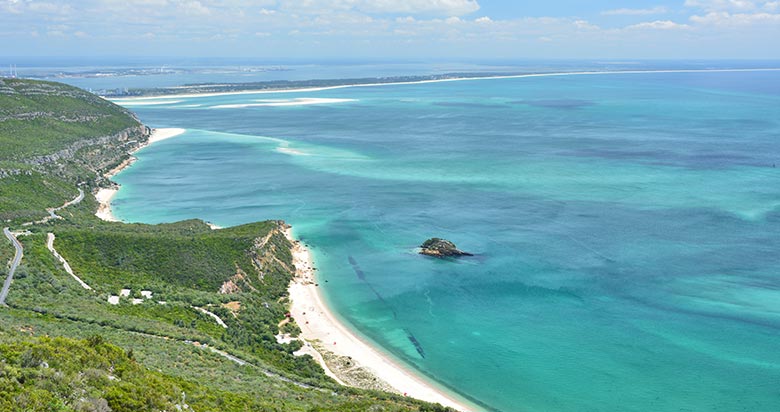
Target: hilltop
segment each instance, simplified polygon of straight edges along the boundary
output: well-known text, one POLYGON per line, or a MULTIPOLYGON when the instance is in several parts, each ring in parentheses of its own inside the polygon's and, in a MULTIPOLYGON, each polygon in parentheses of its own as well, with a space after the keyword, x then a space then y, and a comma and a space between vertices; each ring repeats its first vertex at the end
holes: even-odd
MULTIPOLYGON (((275 336, 284 333, 294 336, 300 331, 294 321, 284 323, 289 307, 287 287, 295 271, 284 221, 268 221, 215 230, 200 219, 156 225, 104 222, 93 215, 98 207, 93 192, 112 183, 103 174, 130 158, 130 153, 148 141, 150 131, 129 111, 79 89, 58 83, 0 78, 0 219, 18 241, 24 252, 0 311, 0 410, 127 411, 192 410, 201 411, 337 411, 341 410, 434 411, 446 408, 383 392, 348 388, 335 383, 309 355, 300 356, 301 341, 280 341, 275 336)), ((0 243, 0 261, 11 262, 16 250, 10 241, 0 243)), ((11 268, 2 265, 0 276, 5 280, 11 268)))

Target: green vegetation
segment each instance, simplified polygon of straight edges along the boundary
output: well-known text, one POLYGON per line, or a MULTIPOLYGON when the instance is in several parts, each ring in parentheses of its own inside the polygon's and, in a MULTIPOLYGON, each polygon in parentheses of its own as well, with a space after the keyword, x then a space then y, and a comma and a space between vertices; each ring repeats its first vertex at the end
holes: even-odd
POLYGON ((126 155, 126 151, 137 147, 148 139, 148 132, 133 115, 123 108, 75 87, 50 82, 0 78, 0 220, 14 225, 43 218, 47 215, 45 208, 59 206, 76 195, 76 184, 84 184, 86 188, 106 184, 101 174, 119 163, 126 155))
MULTIPOLYGON (((136 350, 125 350, 107 342, 102 335, 91 335, 85 339, 55 338, 46 337, 32 338, 28 334, 0 331, 0 355, 4 361, 0 365, 0 409, 7 411, 112 411, 117 412, 193 410, 200 411, 345 411, 374 409, 387 411, 440 410, 434 406, 420 405, 417 409, 399 402, 399 397, 373 392, 358 395, 349 391, 342 394, 328 393, 287 383, 275 383, 256 375, 247 367, 234 368, 231 372, 248 378, 252 385, 239 384, 225 384, 233 390, 220 389, 200 382, 213 380, 204 375, 191 379, 151 370, 143 366, 137 358, 136 350)), ((184 351, 196 360, 218 367, 213 357, 203 350, 193 349, 184 351)))
POLYGON ((139 126, 138 121, 126 110, 81 89, 57 83, 16 79, 0 79, 0 121, 2 125, 0 132, 0 160, 25 160, 35 156, 49 155, 63 149, 78 141, 110 135, 131 127, 139 126))
POLYGON ((74 186, 54 177, 48 177, 40 173, 31 171, 30 174, 25 174, 10 176, 0 180, 0 221, 34 219, 46 215, 45 208, 60 205, 75 197, 76 191, 74 186))
POLYGON ((225 407, 235 409, 247 407, 251 410, 262 410, 270 406, 258 398, 216 391, 195 383, 153 372, 141 367, 134 359, 133 353, 106 343, 99 334, 84 340, 45 337, 26 341, 15 340, 10 343, 0 344, 0 353, 6 361, 0 365, 0 387, 4 388, 0 396, 0 406, 1 410, 40 411, 66 410, 83 411, 109 411, 174 410, 185 405, 198 410, 217 410, 225 407))
MULTIPOLYGON (((342 387, 331 380, 311 357, 294 355, 302 343, 279 344, 275 334, 300 332, 295 322, 279 325, 288 309, 287 287, 294 271, 289 241, 283 236, 284 222, 268 221, 215 230, 198 219, 158 225, 108 223, 94 217, 97 204, 90 190, 108 184, 102 173, 128 158, 128 152, 146 141, 147 133, 128 112, 82 91, 55 83, 1 80, 0 85, 0 216, 11 229, 29 231, 18 237, 24 247, 24 258, 16 274, 4 307, 0 307, 0 411, 157 411, 161 410, 234 411, 437 411, 446 409, 389 393, 342 387), (54 246, 91 290, 83 289, 46 247, 47 233, 56 234, 54 246), (46 211, 76 197, 78 184, 87 194, 83 201, 56 212, 61 218, 25 226, 48 215, 46 211), (227 327, 223 327, 203 309, 220 318, 227 327), (30 138, 41 126, 51 129, 30 138)), ((10 243, 2 241, 0 257, 5 263, 14 255, 10 243)))
MULTIPOLYGON (((112 286, 116 289, 131 285, 158 289, 175 286, 206 291, 215 291, 235 272, 252 270, 251 256, 246 252, 252 245, 255 236, 232 236, 222 231, 184 235, 167 233, 163 230, 143 233, 112 229, 105 230, 73 229, 58 233, 58 242, 66 259, 83 273, 86 280, 95 282, 107 287, 112 286)), ((268 224, 256 224, 258 234, 268 232, 268 224)))

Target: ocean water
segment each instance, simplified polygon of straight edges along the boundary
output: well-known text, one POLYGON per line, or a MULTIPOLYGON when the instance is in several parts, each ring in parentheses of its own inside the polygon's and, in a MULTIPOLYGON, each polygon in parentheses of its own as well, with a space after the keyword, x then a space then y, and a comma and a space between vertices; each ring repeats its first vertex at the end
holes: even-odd
POLYGON ((266 219, 286 219, 314 252, 325 297, 345 322, 406 364, 491 411, 780 411, 780 168, 780 72, 737 73, 677 73, 547 77, 350 88, 312 92, 159 99, 155 101, 121 102, 154 127, 187 127, 188 132, 138 152, 139 161, 114 179, 123 185, 113 203, 115 214, 123 220, 155 223, 197 217, 225 226, 266 219), (448 238, 475 257, 441 261, 415 254, 415 246, 431 236, 448 238))

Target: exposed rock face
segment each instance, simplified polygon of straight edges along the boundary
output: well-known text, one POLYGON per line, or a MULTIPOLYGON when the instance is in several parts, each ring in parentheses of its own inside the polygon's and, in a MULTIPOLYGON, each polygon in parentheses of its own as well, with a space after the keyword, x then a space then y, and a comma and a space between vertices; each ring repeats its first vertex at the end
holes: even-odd
POLYGON ((472 254, 459 250, 452 241, 439 238, 432 238, 425 241, 421 246, 420 254, 437 257, 447 257, 468 256, 472 256, 472 254))
POLYGON ((129 128, 112 135, 82 140, 75 142, 66 148, 51 154, 41 156, 37 156, 24 162, 36 166, 44 165, 72 159, 83 149, 93 147, 91 151, 88 151, 87 155, 91 155, 92 160, 106 160, 99 157, 109 157, 112 162, 117 156, 116 149, 120 149, 120 154, 124 155, 127 151, 131 151, 139 147, 148 140, 150 133, 150 129, 142 125, 129 128), (104 151, 113 151, 108 155, 102 152, 104 151))

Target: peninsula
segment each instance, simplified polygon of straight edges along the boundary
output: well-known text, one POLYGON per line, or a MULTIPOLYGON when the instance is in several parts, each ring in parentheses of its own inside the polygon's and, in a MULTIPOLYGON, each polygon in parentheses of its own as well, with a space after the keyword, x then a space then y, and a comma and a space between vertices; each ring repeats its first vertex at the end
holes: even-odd
POLYGON ((453 409, 385 391, 347 387, 322 367, 303 339, 297 319, 288 318, 290 307, 288 287, 305 266, 284 221, 265 221, 216 230, 201 220, 152 225, 105 221, 95 216, 99 206, 95 193, 115 187, 109 176, 131 162, 133 152, 168 131, 153 131, 141 123, 131 112, 79 89, 58 83, 0 78, 0 217, 10 242, 0 245, 0 260, 10 264, 0 269, 0 275, 8 282, 6 307, 0 307, 0 369, 5 377, 0 389, 0 410, 45 410, 49 404, 63 410, 155 411, 160 410, 281 410, 290 411, 327 410, 444 411, 453 409))
POLYGON ((335 79, 286 80, 239 83, 213 83, 191 84, 173 87, 139 88, 104 90, 98 93, 110 98, 129 97, 149 97, 173 95, 201 95, 244 92, 283 91, 306 89, 323 89, 348 86, 361 86, 395 84, 429 82, 465 79, 487 78, 511 76, 528 75, 534 73, 504 72, 455 72, 442 74, 402 76, 335 79))

